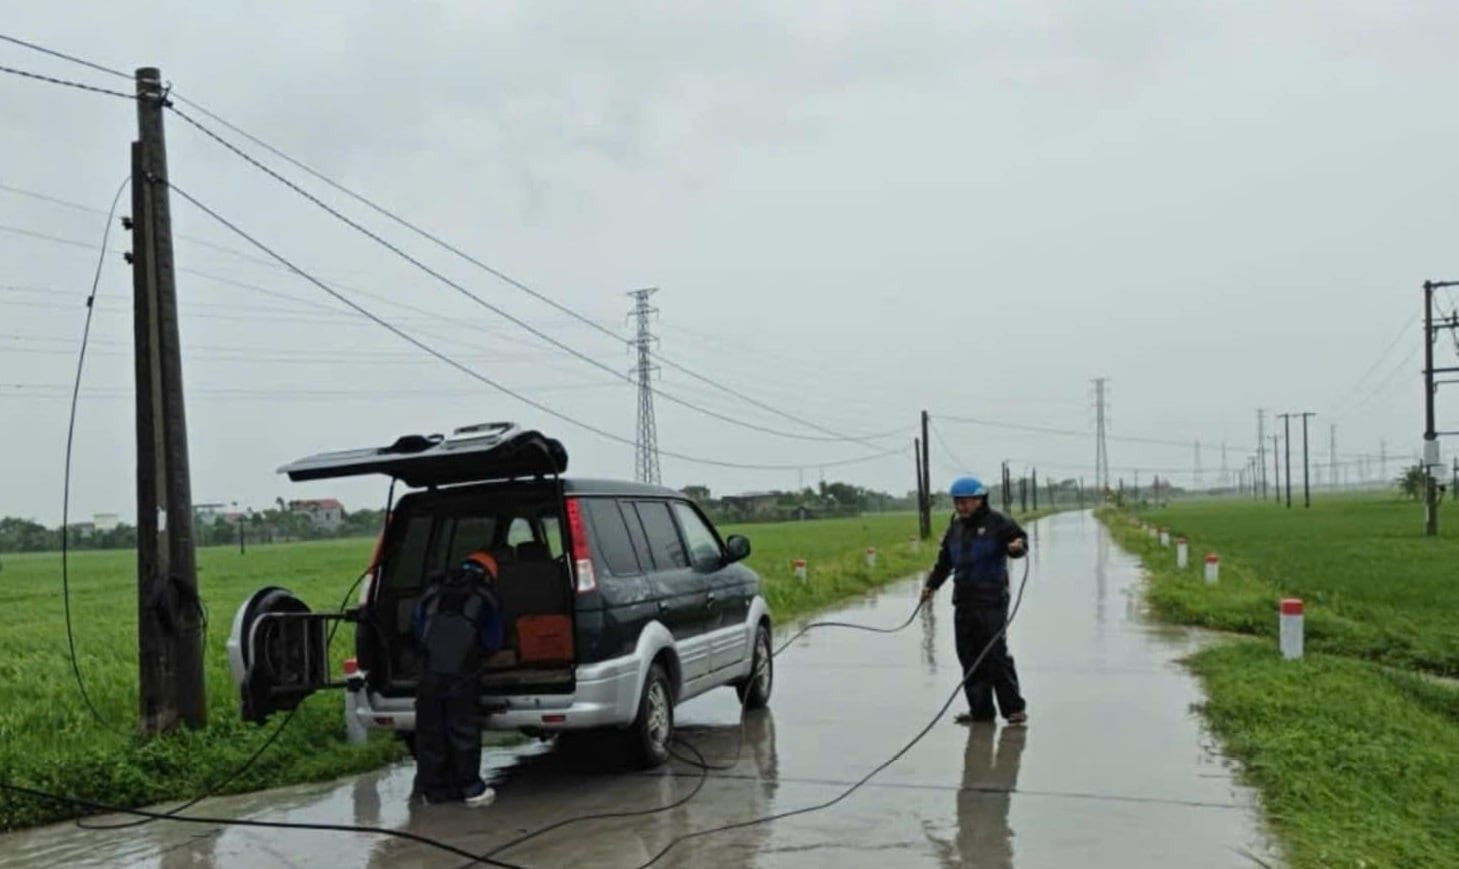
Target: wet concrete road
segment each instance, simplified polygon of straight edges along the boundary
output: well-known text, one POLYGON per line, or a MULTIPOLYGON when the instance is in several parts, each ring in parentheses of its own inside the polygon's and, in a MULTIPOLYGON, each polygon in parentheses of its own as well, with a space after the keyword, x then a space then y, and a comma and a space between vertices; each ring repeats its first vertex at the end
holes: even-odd
MULTIPOLYGON (((1137 614, 1138 567, 1088 514, 1065 514, 1037 522, 1028 591, 1010 639, 1029 703, 1030 727, 958 726, 947 717, 915 748, 865 787, 831 809, 683 842, 658 864, 776 867, 988 866, 1237 866, 1276 862, 1258 825, 1252 794, 1236 784, 1189 707, 1201 699, 1195 681, 1174 662, 1199 642, 1184 632, 1145 624, 1137 614)), ((711 773, 700 794, 682 807, 646 817, 580 823, 545 835, 497 857, 528 867, 587 866, 603 869, 638 866, 679 835, 826 802, 896 751, 934 715, 959 681, 947 588, 932 611, 903 633, 887 636, 827 629, 807 635, 779 658, 772 709, 748 721, 742 757, 731 771, 711 773)), ((499 796, 489 809, 407 806, 412 769, 407 765, 339 782, 208 801, 194 812, 211 816, 378 826, 407 830, 482 853, 526 831, 581 814, 643 810, 670 804, 696 786, 700 773, 680 764, 652 774, 615 772, 545 745, 488 754, 499 796)), ((290 832, 159 823, 130 834, 89 833, 64 825, 0 838, 0 863, 46 865, 229 866, 458 866, 462 860, 415 843, 356 834, 290 832)), ((738 703, 726 688, 679 708, 679 729, 714 763, 728 762, 736 752, 738 703)), ((882 627, 898 624, 911 612, 919 585, 906 581, 829 616, 882 627)))

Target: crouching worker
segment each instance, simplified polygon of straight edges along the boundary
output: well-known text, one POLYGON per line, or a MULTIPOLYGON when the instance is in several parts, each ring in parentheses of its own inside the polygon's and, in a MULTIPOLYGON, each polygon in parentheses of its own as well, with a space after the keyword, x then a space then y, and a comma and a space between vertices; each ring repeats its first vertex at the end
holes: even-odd
POLYGON ((486 659, 502 645, 502 623, 498 603, 489 586, 499 571, 495 560, 487 552, 477 551, 433 581, 416 606, 412 621, 413 634, 423 657, 415 704, 415 751, 417 770, 414 790, 429 804, 464 801, 469 806, 489 805, 495 794, 481 778, 481 728, 478 705, 481 692, 480 678, 486 659))
POLYGON ((964 673, 968 712, 955 717, 959 723, 990 722, 995 720, 994 700, 1009 724, 1026 724, 1027 714, 1012 656, 1008 652, 1005 633, 1010 601, 1008 558, 1021 558, 1027 554, 1027 535, 1014 520, 988 508, 986 487, 974 477, 956 479, 951 488, 956 514, 942 541, 937 562, 927 578, 920 600, 926 603, 949 576, 953 576, 956 649, 964 673))

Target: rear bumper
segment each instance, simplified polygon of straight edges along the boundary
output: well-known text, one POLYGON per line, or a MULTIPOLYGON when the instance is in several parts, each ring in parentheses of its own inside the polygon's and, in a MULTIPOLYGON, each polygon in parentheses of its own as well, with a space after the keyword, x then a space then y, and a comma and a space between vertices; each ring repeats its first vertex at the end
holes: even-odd
MULTIPOLYGON (((485 695, 491 700, 506 704, 508 709, 484 716, 483 726, 489 729, 506 730, 533 729, 548 731, 573 730, 631 724, 637 714, 639 662, 634 656, 577 667, 574 693, 560 694, 485 695)), ((347 695, 347 714, 353 714, 366 728, 380 730, 411 731, 415 729, 414 697, 386 697, 365 689, 347 695)))

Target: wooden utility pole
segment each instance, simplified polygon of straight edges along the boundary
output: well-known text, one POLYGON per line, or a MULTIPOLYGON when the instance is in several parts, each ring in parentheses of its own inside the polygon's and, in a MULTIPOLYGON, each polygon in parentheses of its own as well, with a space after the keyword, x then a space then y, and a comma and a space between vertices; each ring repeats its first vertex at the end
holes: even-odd
POLYGON ((140 673, 139 726, 143 736, 161 733, 181 722, 194 729, 206 725, 201 606, 198 598, 188 455, 163 119, 166 98, 159 69, 142 67, 136 73, 139 138, 132 146, 133 252, 137 449, 139 657, 140 673))

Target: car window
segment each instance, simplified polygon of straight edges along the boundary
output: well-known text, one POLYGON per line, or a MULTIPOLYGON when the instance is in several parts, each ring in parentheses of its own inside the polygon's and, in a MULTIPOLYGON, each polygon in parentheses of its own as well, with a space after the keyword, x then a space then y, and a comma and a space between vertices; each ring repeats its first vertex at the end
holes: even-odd
POLYGON ((414 588, 421 585, 426 553, 429 545, 433 519, 428 515, 410 517, 401 542, 386 553, 382 586, 386 588, 414 588))
POLYGON ((687 504, 676 502, 673 506, 674 513, 678 520, 688 547, 690 558, 695 567, 703 569, 712 569, 719 566, 723 556, 719 540, 695 510, 687 504))
POLYGON ((635 575, 642 572, 633 549, 623 515, 614 501, 600 498, 589 498, 580 502, 584 507, 592 527, 591 536, 599 554, 612 574, 623 576, 635 575))
POLYGON ((507 540, 508 545, 515 546, 520 543, 533 541, 535 538, 531 522, 527 518, 519 517, 512 521, 508 531, 507 540))
POLYGON ((546 537, 545 541, 549 548, 551 554, 554 559, 563 556, 563 547, 561 525, 557 515, 544 515, 542 519, 543 527, 546 537))
POLYGON ((470 553, 478 549, 491 549, 497 524, 496 516, 469 516, 456 519, 452 524, 449 547, 446 558, 435 565, 437 569, 445 570, 458 564, 470 553))
POLYGON ((667 504, 662 502, 635 502, 634 506, 642 523, 652 559, 657 570, 664 570, 689 567, 688 558, 667 504))

